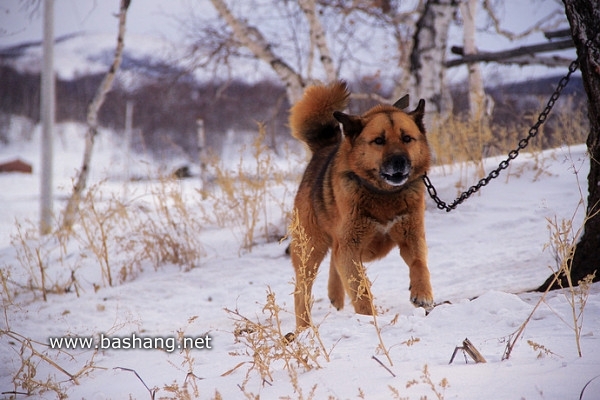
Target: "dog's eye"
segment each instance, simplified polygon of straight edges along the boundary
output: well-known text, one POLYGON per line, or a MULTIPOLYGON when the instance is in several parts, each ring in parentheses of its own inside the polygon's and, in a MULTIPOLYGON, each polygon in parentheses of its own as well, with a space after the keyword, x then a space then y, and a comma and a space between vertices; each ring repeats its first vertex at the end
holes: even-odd
POLYGON ((373 142, 374 144, 379 145, 383 145, 387 142, 386 141, 384 137, 378 137, 373 140, 373 142))
POLYGON ((411 136, 405 135, 403 135, 402 138, 402 142, 405 143, 409 143, 414 140, 411 136))

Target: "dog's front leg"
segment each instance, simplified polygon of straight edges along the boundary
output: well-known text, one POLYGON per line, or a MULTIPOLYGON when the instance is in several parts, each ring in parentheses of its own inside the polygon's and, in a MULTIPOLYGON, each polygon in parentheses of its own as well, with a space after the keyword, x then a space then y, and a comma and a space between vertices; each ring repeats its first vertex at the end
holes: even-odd
POLYGON ((427 264, 427 248, 423 226, 415 226, 414 230, 406 232, 403 239, 399 244, 401 256, 409 267, 410 289, 410 300, 415 306, 427 308, 432 307, 434 303, 432 287, 430 281, 430 273, 427 264))
MULTIPOLYGON (((374 311, 373 300, 371 294, 371 284, 366 275, 366 272, 361 260, 361 256, 359 251, 359 247, 352 243, 350 245, 339 243, 334 243, 332 254, 332 268, 335 266, 338 275, 353 304, 356 314, 373 315, 374 311)), ((332 297, 332 304, 336 305, 332 297)))
POLYGON ((337 268, 335 264, 335 257, 332 256, 331 258, 329 274, 328 287, 328 296, 332 305, 339 311, 344 307, 344 300, 345 294, 344 285, 341 278, 337 268))
POLYGON ((322 242, 309 240, 304 246, 300 245, 295 238, 290 245, 290 253, 295 272, 295 286, 294 297, 296 321, 297 330, 302 330, 311 324, 312 288, 319 266, 325 255, 328 249, 322 242))

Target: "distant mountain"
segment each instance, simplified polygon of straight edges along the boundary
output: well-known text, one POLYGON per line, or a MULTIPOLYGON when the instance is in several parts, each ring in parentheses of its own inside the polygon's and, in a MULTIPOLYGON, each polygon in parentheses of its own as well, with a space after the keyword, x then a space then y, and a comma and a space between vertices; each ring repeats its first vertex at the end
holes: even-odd
MULTIPOLYGON (((116 36, 107 34, 89 34, 79 33, 57 38, 55 42, 55 52, 54 57, 55 69, 59 79, 70 80, 86 75, 92 75, 106 72, 112 62, 116 44, 116 36)), ((124 53, 121 68, 123 72, 134 71, 141 76, 180 72, 184 68, 176 62, 177 58, 174 54, 175 49, 171 42, 158 40, 153 37, 130 35, 126 35, 124 53)), ((2 65, 11 67, 19 72, 34 74, 40 73, 42 65, 42 42, 28 42, 0 49, 0 61, 2 65)))

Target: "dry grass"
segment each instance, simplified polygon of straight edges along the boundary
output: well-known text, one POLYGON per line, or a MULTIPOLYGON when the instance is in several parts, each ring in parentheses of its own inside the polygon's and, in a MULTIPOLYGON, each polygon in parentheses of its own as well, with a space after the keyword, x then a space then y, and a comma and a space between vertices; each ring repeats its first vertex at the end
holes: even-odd
POLYGON ((86 265, 94 264, 100 273, 90 275, 87 269, 86 275, 100 277, 92 283, 94 290, 132 280, 147 266, 157 269, 164 265, 179 265, 184 271, 198 266, 203 255, 203 248, 198 236, 201 231, 201 216, 183 199, 179 182, 170 178, 161 178, 147 194, 128 201, 113 195, 105 195, 105 182, 91 186, 81 201, 81 211, 77 215, 73 230, 56 229, 52 234, 40 236, 34 222, 16 223, 17 230, 11 241, 16 252, 17 266, 9 265, 2 269, 3 282, 8 293, 22 291, 38 294, 46 301, 48 294, 62 294, 75 291, 79 295, 80 291, 85 289, 80 277, 80 270, 86 265), (10 270, 17 267, 28 275, 27 285, 10 280, 10 270))
MULTIPOLYGON (((549 241, 544 249, 550 249, 554 255, 556 266, 548 266, 554 276, 554 280, 548 285, 548 289, 543 293, 529 315, 516 331, 508 337, 503 359, 509 359, 516 343, 521 338, 526 327, 539 307, 544 303, 552 310, 546 299, 550 289, 556 282, 560 282, 558 276, 567 276, 566 298, 571 308, 571 321, 565 320, 559 313, 555 313, 574 333, 578 356, 582 357, 581 343, 580 343, 584 311, 594 275, 589 275, 579 282, 572 282, 571 277, 571 270, 573 257, 578 240, 582 234, 586 220, 593 216, 586 216, 578 229, 574 227, 573 222, 584 206, 584 195, 580 186, 580 200, 571 217, 560 221, 556 218, 547 218, 549 235, 549 241)), ((574 164, 573 169, 577 177, 578 171, 574 164)))
MULTIPOLYGON (((437 384, 433 381, 427 363, 423 367, 421 375, 419 379, 412 379, 406 382, 406 389, 419 385, 425 385, 428 390, 432 392, 436 399, 440 400, 444 399, 445 390, 450 387, 448 379, 446 378, 441 379, 437 384)), ((401 391, 397 388, 389 384, 387 387, 391 393, 390 398, 398 400, 409 400, 410 396, 402 396, 401 391)), ((411 340, 403 343, 409 346, 420 340, 411 338, 411 340)), ((423 400, 428 398, 427 395, 422 394, 418 397, 423 400)))
MULTIPOLYGON (((528 135, 529 129, 537 122, 538 114, 532 114, 522 115, 515 111, 512 127, 502 127, 484 124, 479 121, 472 121, 465 117, 457 116, 442 120, 434 120, 432 126, 428 128, 428 139, 431 146, 435 165, 441 166, 443 171, 452 172, 455 167, 460 169, 460 178, 456 185, 459 192, 466 186, 483 177, 486 173, 483 164, 484 158, 492 156, 505 156, 510 151, 516 148, 520 140, 528 135)), ((589 130, 589 120, 585 114, 587 110, 572 106, 573 99, 564 95, 561 99, 563 107, 553 109, 546 124, 540 126, 538 135, 530 141, 528 146, 523 152, 539 155, 541 151, 546 149, 585 143, 586 139, 586 134, 589 130)), ((545 173, 545 165, 536 162, 533 167, 540 175, 545 173)), ((540 105, 545 104, 547 99, 539 98, 540 105)), ((537 157, 535 161, 543 161, 542 157, 537 157)))
POLYGON ((250 357, 250 360, 239 363, 235 368, 225 373, 227 375, 244 365, 249 364, 248 372, 256 370, 265 384, 273 382, 273 369, 281 367, 287 370, 291 378, 297 377, 296 369, 307 371, 321 368, 321 358, 329 362, 329 352, 324 347, 318 333, 318 328, 307 329, 297 334, 291 332, 285 333, 282 327, 281 314, 282 310, 276 301, 275 293, 269 288, 266 297, 266 303, 263 308, 263 318, 258 317, 254 320, 244 316, 237 310, 225 309, 233 320, 234 328, 233 332, 236 342, 242 343, 245 347, 244 351, 233 354, 237 356, 250 357))
POLYGON ((390 366, 393 366, 393 362, 388 349, 384 342, 381 334, 382 330, 378 323, 377 312, 374 302, 374 297, 371 288, 372 285, 366 274, 366 269, 362 263, 358 263, 358 269, 360 276, 359 295, 358 293, 359 298, 362 296, 366 296, 369 301, 371 305, 372 315, 372 323, 375 329, 379 343, 376 352, 383 353, 386 357, 388 361, 390 366))
MULTIPOLYGON (((556 258, 559 262, 557 269, 552 271, 556 277, 562 275, 567 277, 566 297, 571 309, 571 321, 565 320, 559 313, 555 312, 555 315, 566 325, 572 329, 574 333, 577 350, 579 357, 582 357, 581 343, 581 334, 583 326, 584 311, 595 274, 591 274, 587 276, 582 280, 578 282, 573 282, 571 278, 571 270, 573 257, 577 241, 583 232, 583 224, 575 233, 573 229, 573 219, 568 220, 564 219, 559 223, 556 217, 553 219, 548 219, 548 226, 551 233, 551 240, 549 245, 555 252, 556 258)), ((552 308, 547 302, 547 307, 552 308)))
MULTIPOLYGON (((443 400, 445 391, 450 386, 447 378, 443 378, 440 382, 436 384, 433 380, 430 374, 428 365, 425 364, 421 373, 420 380, 414 379, 407 382, 406 387, 407 389, 416 385, 423 384, 434 394, 435 398, 439 400, 443 400)), ((397 390, 390 386, 389 388, 392 392, 395 398, 400 399, 399 394, 397 390)), ((421 399, 426 399, 428 396, 421 396, 421 399)))
POLYGON ((207 199, 204 215, 208 224, 230 228, 240 242, 240 251, 250 251, 260 241, 272 241, 280 239, 285 233, 285 221, 289 220, 289 200, 293 197, 296 184, 296 176, 289 181, 290 177, 280 170, 274 161, 273 153, 266 144, 266 131, 264 125, 259 125, 259 131, 251 147, 252 151, 251 165, 241 154, 236 170, 230 170, 217 161, 213 161, 210 167, 216 174, 216 188, 201 191, 203 198, 207 199), (245 167, 250 164, 253 168, 245 167))
POLYGON ((533 351, 538 352, 537 358, 543 358, 547 356, 551 356, 560 357, 560 356, 549 349, 547 347, 532 340, 527 340, 527 344, 531 347, 533 351))

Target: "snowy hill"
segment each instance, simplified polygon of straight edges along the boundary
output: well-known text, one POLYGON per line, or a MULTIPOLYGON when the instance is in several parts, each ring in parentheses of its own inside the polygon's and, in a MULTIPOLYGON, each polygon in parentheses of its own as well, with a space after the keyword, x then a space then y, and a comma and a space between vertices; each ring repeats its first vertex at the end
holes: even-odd
MULTIPOLYGON (((571 220, 576 231, 581 224, 583 207, 580 203, 589 161, 583 145, 521 155, 503 175, 451 213, 439 212, 430 201, 426 217, 430 267, 437 306, 428 316, 408 301, 408 271, 396 251, 367 267, 379 317, 358 316, 349 308, 335 312, 326 300, 326 260, 315 283, 313 316, 319 323, 319 337, 301 334, 292 345, 283 346, 274 321, 280 321, 282 334, 294 330, 292 267, 284 253, 285 245, 256 234, 252 251, 240 250, 244 230, 234 220, 220 223, 214 219, 215 203, 198 195, 198 180, 170 182, 167 190, 156 181, 129 183, 126 196, 120 171, 118 142, 103 139, 94 156, 92 185, 101 182, 94 201, 100 213, 116 198, 127 204, 106 237, 109 247, 106 256, 116 268, 139 256, 134 245, 128 253, 123 242, 139 233, 125 229, 131 214, 142 215, 160 207, 162 195, 173 190, 168 205, 173 230, 163 237, 179 237, 181 249, 194 242, 201 248, 188 264, 144 261, 120 281, 115 267, 113 285, 107 285, 102 260, 86 242, 83 226, 75 227, 78 238, 62 242, 17 234, 15 219, 25 230, 27 219, 36 222, 39 179, 38 148, 35 141, 12 149, 0 148, 0 159, 17 154, 34 164, 34 175, 0 174, 0 233, 0 264, 4 317, 0 323, 0 390, 7 399, 30 390, 38 398, 56 398, 57 391, 71 398, 102 399, 148 399, 154 391, 157 398, 280 398, 387 399, 392 398, 485 399, 548 399, 597 398, 600 388, 600 345, 600 284, 590 286, 581 321, 581 358, 577 354, 569 290, 550 293, 534 312, 542 294, 526 291, 540 285, 556 265, 546 220, 571 220), (108 349, 100 340, 90 349, 50 349, 50 337, 113 339, 108 349), (466 363, 461 351, 451 365, 450 355, 467 337, 488 362, 484 364, 466 363), (27 249, 40 251, 48 289, 45 302, 39 289, 39 268, 27 262, 27 249), (177 350, 154 338, 196 338, 197 350, 177 350), (508 360, 502 360, 507 340, 533 314, 508 360), (135 335, 148 340, 148 349, 123 349, 135 335), (300 359, 283 357, 286 348, 299 350, 300 359), (72 278, 68 293, 53 290, 72 278), (189 215, 178 214, 182 205, 189 215), (185 243, 183 233, 193 233, 185 243), (204 223, 192 225, 196 217, 204 223)), ((272 224, 281 227, 291 204, 296 176, 302 169, 302 157, 263 155, 274 171, 283 171, 286 178, 279 183, 267 179, 263 215, 268 215, 272 224)), ((69 183, 80 161, 81 129, 66 127, 56 164, 57 212, 62 208, 69 183)), ((434 168, 430 175, 442 199, 453 200, 458 190, 474 182, 473 169, 465 164, 434 168)), ((498 158, 485 160, 487 170, 498 164, 498 158)))
MULTIPOLYGON (((57 39, 55 46, 55 69, 58 77, 65 80, 71 80, 79 76, 105 73, 112 62, 116 44, 116 35, 105 33, 100 34, 80 33, 57 39)), ((172 58, 174 49, 173 44, 167 41, 148 36, 136 35, 127 35, 125 41, 125 48, 121 70, 126 72, 130 70, 140 71, 140 65, 147 68, 153 65, 167 65, 177 58, 172 58)), ((41 73, 42 54, 41 43, 29 43, 29 44, 7 47, 0 50, 4 63, 19 71, 29 73, 41 73)))

